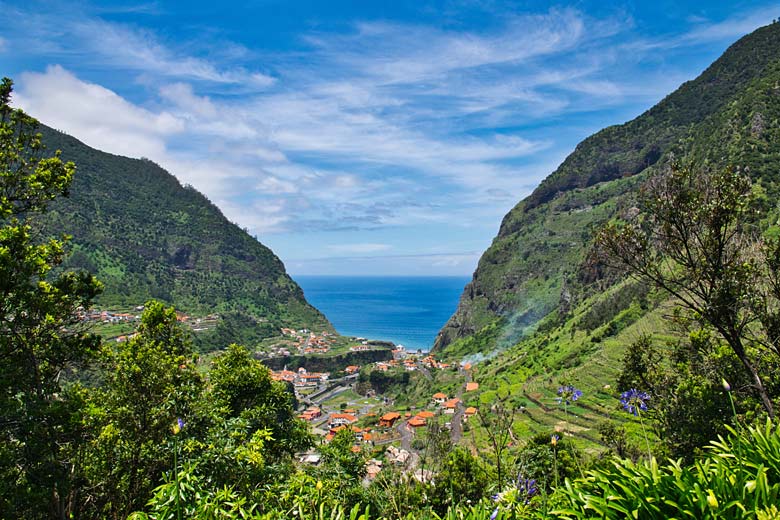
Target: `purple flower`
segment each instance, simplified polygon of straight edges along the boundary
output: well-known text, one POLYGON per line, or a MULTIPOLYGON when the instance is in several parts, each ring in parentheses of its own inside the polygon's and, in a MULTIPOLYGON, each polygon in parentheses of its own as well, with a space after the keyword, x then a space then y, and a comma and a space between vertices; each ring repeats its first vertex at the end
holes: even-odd
POLYGON ((490 520, 495 520, 498 514, 499 510, 499 508, 495 508, 490 517, 490 520))
POLYGON ((628 391, 622 393, 620 399, 621 403, 626 411, 636 416, 638 415, 640 410, 644 411, 648 410, 647 403, 650 399, 649 394, 632 388, 628 391))
POLYGON ((558 392, 559 397, 557 399, 558 403, 560 404, 564 402, 567 404, 577 401, 583 394, 583 392, 571 385, 567 385, 559 387, 558 392))
POLYGON ((551 443, 553 446, 557 446, 558 441, 560 438, 557 434, 553 434, 551 437, 551 443))
POLYGON ((184 428, 185 423, 184 422, 181 418, 177 418, 177 423, 180 430, 184 428))
POLYGON ((536 485, 536 479, 528 479, 523 477, 519 474, 516 482, 516 486, 518 490, 519 494, 525 497, 525 503, 528 504, 531 497, 535 495, 538 491, 536 485))

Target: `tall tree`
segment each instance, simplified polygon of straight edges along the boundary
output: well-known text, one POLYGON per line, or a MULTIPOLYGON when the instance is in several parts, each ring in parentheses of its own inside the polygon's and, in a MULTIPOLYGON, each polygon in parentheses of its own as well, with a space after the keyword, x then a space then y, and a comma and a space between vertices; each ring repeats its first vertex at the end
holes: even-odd
POLYGON ((728 344, 746 371, 755 393, 770 416, 774 416, 774 405, 762 375, 761 364, 767 354, 778 359, 773 329, 761 325, 775 323, 780 292, 774 293, 770 290, 777 275, 770 261, 773 248, 766 248, 756 230, 754 193, 749 176, 732 169, 710 171, 676 164, 666 173, 650 180, 639 194, 640 218, 628 223, 608 225, 599 235, 597 241, 605 253, 606 260, 623 268, 631 275, 665 290, 697 319, 716 330, 728 344))
POLYGON ((91 274, 70 272, 54 274, 52 270, 62 262, 67 239, 40 240, 35 231, 35 217, 46 209, 48 203, 56 197, 66 195, 75 170, 74 164, 62 162, 58 152, 47 157, 37 129, 37 121, 20 110, 11 108, 12 81, 5 77, 0 85, 0 360, 0 518, 67 518, 73 505, 73 476, 78 474, 73 454, 78 448, 80 401, 61 384, 61 374, 69 365, 92 359, 100 341, 81 326, 77 311, 88 306, 100 290, 100 285, 91 274))
POLYGON ((202 391, 202 380, 195 367, 189 338, 178 324, 174 308, 155 301, 146 303, 137 334, 124 343, 105 347, 106 381, 102 388, 93 391, 94 426, 98 433, 88 450, 87 472, 91 482, 90 510, 85 513, 98 517, 124 518, 135 509, 140 509, 150 497, 152 491, 162 480, 163 472, 171 469, 173 460, 173 425, 178 425, 178 420, 188 423, 193 415, 192 407, 202 391))

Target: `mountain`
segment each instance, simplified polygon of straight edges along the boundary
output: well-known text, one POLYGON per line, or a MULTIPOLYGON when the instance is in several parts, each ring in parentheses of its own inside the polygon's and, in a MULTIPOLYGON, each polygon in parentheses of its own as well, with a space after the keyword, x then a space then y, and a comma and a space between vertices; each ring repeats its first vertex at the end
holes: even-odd
MULTIPOLYGON (((648 111, 626 124, 609 127, 584 140, 539 187, 504 216, 498 235, 481 258, 472 280, 465 288, 456 311, 440 332, 433 350, 456 356, 480 356, 494 354, 534 337, 534 331, 549 331, 578 315, 579 321, 571 326, 591 332, 613 321, 635 302, 644 304, 624 327, 652 311, 647 306, 647 289, 623 282, 595 262, 591 250, 595 231, 613 218, 634 210, 632 198, 640 184, 678 158, 710 165, 737 165, 746 169, 765 192, 767 201, 778 201, 780 173, 780 24, 774 23, 738 40, 695 80, 687 82, 648 111)), ((620 331, 612 327, 612 336, 620 331)))
POLYGON ((96 303, 98 307, 135 307, 152 298, 174 304, 180 311, 197 316, 220 314, 221 322, 207 337, 217 347, 233 341, 250 342, 279 333, 280 326, 333 331, 332 326, 318 310, 308 304, 301 289, 288 275, 280 259, 268 248, 226 218, 216 206, 191 186, 182 186, 174 176, 149 160, 123 157, 96 150, 65 134, 43 126, 40 130, 48 150, 62 150, 62 159, 75 162, 77 171, 68 197, 58 199, 44 217, 42 233, 52 235, 71 234, 70 254, 64 268, 83 268, 95 273, 106 287, 96 303))

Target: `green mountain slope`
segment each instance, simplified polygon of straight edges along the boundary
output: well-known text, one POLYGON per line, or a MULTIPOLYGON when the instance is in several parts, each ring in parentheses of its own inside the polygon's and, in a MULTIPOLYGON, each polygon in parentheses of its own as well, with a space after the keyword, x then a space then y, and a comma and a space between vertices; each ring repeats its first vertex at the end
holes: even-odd
POLYGON ((777 200, 780 163, 780 24, 772 23, 739 40, 695 80, 686 83, 648 111, 626 124, 606 128, 583 141, 564 162, 531 195, 506 214, 497 237, 481 258, 472 281, 466 286, 457 310, 439 334, 434 350, 457 356, 484 355, 503 350, 530 336, 545 316, 547 325, 564 322, 585 300, 602 307, 597 313, 607 322, 634 300, 626 295, 616 303, 599 303, 592 299, 617 280, 588 259, 595 231, 611 218, 633 211, 632 194, 647 177, 667 165, 673 156, 706 163, 738 165, 749 169, 754 179, 764 187, 769 201, 777 200))
POLYGON ((63 159, 76 162, 77 172, 68 198, 57 201, 46 216, 45 234, 72 234, 71 254, 65 263, 65 268, 83 268, 95 273, 106 287, 97 304, 102 307, 125 307, 141 305, 150 297, 172 303, 184 312, 196 315, 218 313, 223 318, 214 339, 221 346, 230 341, 249 341, 278 333, 282 325, 332 331, 332 327, 322 314, 306 302, 302 290, 287 274, 283 264, 273 252, 223 216, 219 209, 194 188, 181 185, 176 178, 151 161, 117 156, 90 148, 74 138, 42 126, 45 143, 49 150, 61 149, 63 159))

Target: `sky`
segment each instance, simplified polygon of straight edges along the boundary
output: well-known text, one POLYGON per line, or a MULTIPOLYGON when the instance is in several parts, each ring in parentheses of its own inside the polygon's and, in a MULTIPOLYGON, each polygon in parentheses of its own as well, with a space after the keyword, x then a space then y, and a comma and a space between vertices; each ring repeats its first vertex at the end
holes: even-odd
POLYGON ((93 147, 116 154, 149 158, 206 195, 229 218, 276 252, 292 274, 345 275, 470 275, 498 230, 502 217, 557 167, 582 139, 606 126, 622 123, 641 114, 685 81, 693 79, 737 39, 780 16, 778 2, 754 1, 565 2, 469 0, 424 1, 263 0, 223 2, 45 1, 0 2, 0 73, 15 81, 14 103, 48 125, 70 134, 93 147))

